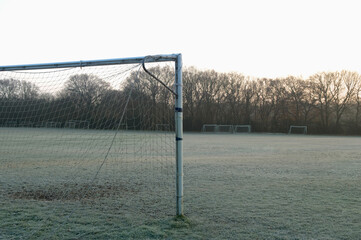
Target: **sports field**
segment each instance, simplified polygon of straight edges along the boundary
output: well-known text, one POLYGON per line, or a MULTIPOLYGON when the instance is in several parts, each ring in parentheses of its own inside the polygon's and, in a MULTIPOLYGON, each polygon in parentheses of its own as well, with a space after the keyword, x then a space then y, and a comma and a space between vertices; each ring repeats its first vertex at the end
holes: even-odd
POLYGON ((139 137, 135 134, 127 136, 131 141, 123 142, 110 131, 97 131, 95 139, 89 139, 91 130, 22 129, 0 128, 0 239, 360 239, 361 232, 361 137, 349 137, 267 134, 205 134, 189 133, 184 135, 184 208, 185 218, 175 218, 175 190, 173 153, 156 147, 174 143, 173 135, 162 134, 139 137), (51 145, 52 158, 45 157, 51 145), (55 131, 61 131, 61 142, 58 136, 55 131), (103 166, 97 175, 98 166, 103 166), (130 155, 139 157, 131 160, 130 155), (112 141, 112 149, 108 150, 112 141))

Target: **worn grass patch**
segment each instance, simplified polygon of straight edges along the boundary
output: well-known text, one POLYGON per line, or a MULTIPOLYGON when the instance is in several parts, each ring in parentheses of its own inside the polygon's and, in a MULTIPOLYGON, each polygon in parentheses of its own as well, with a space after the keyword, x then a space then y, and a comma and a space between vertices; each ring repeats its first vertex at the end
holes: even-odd
POLYGON ((177 229, 186 228, 190 228, 195 226, 195 223, 190 220, 190 219, 183 215, 179 215, 179 216, 174 217, 170 223, 170 227, 173 228, 177 229))
POLYGON ((135 188, 130 189, 118 184, 104 184, 100 185, 94 184, 73 184, 65 183, 63 184, 54 185, 48 186, 38 187, 34 187, 30 189, 24 188, 18 191, 8 191, 7 193, 8 197, 15 199, 22 199, 44 201, 74 201, 104 198, 110 197, 115 195, 130 194, 137 192, 135 188))

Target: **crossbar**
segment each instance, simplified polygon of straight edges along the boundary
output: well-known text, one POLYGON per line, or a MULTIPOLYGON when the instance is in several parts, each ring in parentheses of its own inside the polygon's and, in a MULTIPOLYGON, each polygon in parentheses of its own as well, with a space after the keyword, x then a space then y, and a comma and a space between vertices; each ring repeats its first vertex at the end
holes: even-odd
POLYGON ((82 67, 99 66, 108 65, 129 64, 133 64, 142 63, 143 61, 148 62, 158 62, 177 61, 177 59, 180 54, 171 54, 167 55, 154 55, 138 57, 124 58, 109 59, 97 60, 77 61, 65 62, 50 63, 34 64, 18 65, 0 66, 0 71, 8 71, 29 70, 49 69, 58 68, 65 68, 82 67))

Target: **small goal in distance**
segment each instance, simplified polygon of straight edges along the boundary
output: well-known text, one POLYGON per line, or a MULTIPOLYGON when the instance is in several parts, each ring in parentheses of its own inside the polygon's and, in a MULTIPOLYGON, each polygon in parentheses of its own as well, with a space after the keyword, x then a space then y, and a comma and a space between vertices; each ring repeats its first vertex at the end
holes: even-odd
POLYGON ((288 134, 307 134, 307 126, 297 125, 291 125, 289 129, 288 134))
POLYGON ((227 125, 209 124, 204 124, 202 127, 202 132, 205 133, 233 133, 233 125, 227 125))
POLYGON ((202 127, 202 132, 207 133, 214 133, 218 132, 218 125, 216 124, 204 124, 202 127))
POLYGON ((218 132, 221 133, 233 133, 234 131, 233 129, 233 125, 218 125, 218 132))
POLYGON ((234 133, 251 133, 251 125, 235 125, 234 128, 234 133))

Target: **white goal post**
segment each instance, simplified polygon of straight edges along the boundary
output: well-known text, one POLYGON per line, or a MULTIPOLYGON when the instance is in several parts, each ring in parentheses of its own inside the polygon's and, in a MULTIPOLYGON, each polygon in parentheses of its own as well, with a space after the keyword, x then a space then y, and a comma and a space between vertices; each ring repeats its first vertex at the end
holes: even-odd
MULTIPOLYGON (((26 94, 33 94, 32 100, 28 101, 24 96, 14 92, 14 96, 0 98, 0 135, 3 143, 20 140, 19 149, 22 141, 31 142, 35 135, 24 138, 21 131, 31 134, 36 131, 42 136, 34 139, 41 139, 38 144, 39 149, 50 146, 55 153, 49 152, 47 157, 52 161, 63 160, 67 163, 73 161, 73 165, 80 168, 69 168, 76 173, 67 186, 71 185, 78 178, 83 182, 88 179, 101 181, 106 178, 106 174, 101 175, 104 167, 109 164, 106 160, 110 158, 120 166, 118 154, 123 154, 125 163, 132 161, 134 166, 129 164, 129 169, 123 175, 117 174, 122 181, 126 182, 125 177, 129 175, 131 180, 144 179, 144 174, 138 178, 131 174, 132 170, 152 167, 151 161, 157 163, 162 170, 147 174, 153 177, 149 185, 158 180, 154 174, 160 174, 166 171, 174 177, 161 177, 175 182, 175 184, 167 182, 172 189, 171 202, 170 206, 175 207, 175 212, 177 216, 183 215, 183 123, 182 54, 166 54, 126 58, 20 65, 0 66, 0 86, 5 85, 28 83, 29 90, 26 94), (89 92, 95 96, 91 98, 84 94, 75 94, 72 88, 64 86, 71 83, 75 78, 89 80, 100 89, 89 88, 89 92), (87 166, 85 161, 98 164, 89 170, 92 174, 80 179, 81 174, 87 171, 81 168, 81 164, 87 166), (159 90, 157 98, 151 99, 152 95, 140 84, 150 84, 159 90), (53 90, 48 94, 55 97, 47 102, 45 97, 51 83, 53 90), (163 71, 167 74, 152 74, 152 71, 163 71), (94 145, 85 143, 87 139, 94 140, 94 145), (141 153, 151 155, 139 160, 141 153), (75 163, 76 158, 84 158, 83 162, 75 163), (120 136, 122 134, 130 143, 126 143, 120 136), (80 147, 76 146, 80 141, 84 141, 80 147), (136 156, 130 161, 130 153, 136 156), (157 108, 162 108, 161 112, 153 110, 157 108), (161 145, 160 149, 156 149, 156 144, 161 145), (97 150, 102 147, 102 155, 97 150), (77 153, 78 149, 82 149, 83 153, 77 153), (131 147, 133 143, 140 146, 131 147), (176 160, 169 161, 170 156, 176 160), (154 67, 147 69, 145 65, 154 67), (144 164, 141 168, 137 164, 144 164), (157 137, 156 141, 150 138, 157 137), (139 136, 146 133, 145 137, 139 136), (155 101, 165 101, 160 103, 155 101)), ((2 148, 16 149, 4 144, 0 144, 0 152, 9 152, 9 156, 0 154, 0 165, 12 165, 7 163, 11 161, 10 151, 2 148)), ((118 188, 133 196, 138 190, 130 191, 128 186, 122 188, 112 186, 107 189, 118 188)), ((144 184, 134 183, 135 187, 147 189, 144 184)), ((87 197, 94 188, 90 188, 83 194, 87 197)), ((107 172, 116 172, 115 168, 108 167, 107 172)), ((26 192, 24 196, 29 198, 34 196, 26 192)), ((38 186, 46 185, 39 180, 38 186)), ((72 190, 67 193, 75 194, 76 190, 72 190)), ((157 193, 158 197, 166 195, 157 193)), ((19 156, 21 160, 27 157, 19 156)), ((61 175, 61 170, 55 173, 61 175)), ((39 160, 45 162, 44 157, 39 160)), ((4 180, 0 176, 0 183, 4 180)), ((57 167, 61 164, 52 164, 57 167)), ((44 173, 51 177, 50 173, 44 173)), ((22 153, 26 150, 17 151, 22 153)), ((35 171, 30 173, 36 175, 35 171)), ((83 184, 88 186, 89 182, 83 184)))
POLYGON ((234 128, 234 133, 251 133, 251 125, 235 125, 234 128))
POLYGON ((297 125, 291 125, 289 129, 288 134, 307 134, 307 126, 297 125))

